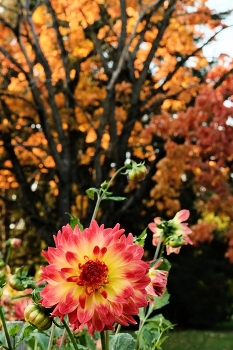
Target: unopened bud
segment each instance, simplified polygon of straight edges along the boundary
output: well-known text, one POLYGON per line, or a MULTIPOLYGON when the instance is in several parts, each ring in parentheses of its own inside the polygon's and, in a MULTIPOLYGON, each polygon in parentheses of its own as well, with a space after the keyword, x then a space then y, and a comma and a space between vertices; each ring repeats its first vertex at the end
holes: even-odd
POLYGON ((26 286, 22 283, 22 279, 16 275, 11 275, 11 277, 9 279, 9 285, 15 290, 19 291, 23 291, 28 287, 26 286))
POLYGON ((22 241, 21 239, 17 238, 13 238, 8 241, 10 241, 10 245, 12 248, 16 248, 20 246, 22 241))
POLYGON ((128 178, 133 181, 135 182, 139 182, 143 180, 144 180, 145 177, 147 173, 147 170, 144 164, 140 163, 141 164, 133 163, 132 166, 132 168, 128 170, 128 178))
POLYGON ((24 316, 25 320, 26 321, 36 328, 41 331, 44 330, 46 330, 50 328, 52 323, 52 320, 46 312, 44 308, 40 305, 35 303, 30 303, 26 308, 24 312, 24 316))

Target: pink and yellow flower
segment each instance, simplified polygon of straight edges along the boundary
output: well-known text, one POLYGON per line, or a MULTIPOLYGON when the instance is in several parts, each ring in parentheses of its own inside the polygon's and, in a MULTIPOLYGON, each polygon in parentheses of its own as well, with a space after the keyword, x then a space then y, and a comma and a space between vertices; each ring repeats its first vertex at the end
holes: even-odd
POLYGON ((148 286, 146 288, 147 293, 149 297, 152 296, 161 296, 164 294, 166 287, 167 283, 167 279, 168 271, 163 270, 159 270, 157 269, 160 264, 161 264, 163 260, 161 259, 160 259, 149 269, 148 276, 149 276, 151 281, 150 282, 148 286))
POLYGON ((113 323, 124 325, 135 324, 136 322, 132 316, 138 314, 139 308, 147 305, 146 288, 151 279, 147 276, 149 264, 141 260, 144 252, 143 248, 133 243, 133 234, 126 236, 118 223, 114 228, 104 228, 104 224, 99 227, 96 221, 92 221, 90 227, 81 232, 77 225, 73 231, 69 225, 64 226, 54 239, 56 246, 43 253, 49 263, 48 267, 42 267, 41 278, 39 282, 47 281, 47 284, 41 293, 42 298, 41 303, 46 308, 55 308, 50 316, 59 316, 61 320, 67 315, 74 331, 86 325, 89 333, 93 334, 95 330, 100 331, 107 329, 113 329, 113 323))
POLYGON ((168 232, 164 232, 163 228, 159 227, 163 222, 160 217, 154 218, 154 222, 149 224, 148 226, 153 233, 152 245, 157 246, 161 237, 162 237, 162 241, 166 246, 167 254, 174 253, 178 254, 182 245, 193 244, 188 235, 192 232, 188 226, 188 223, 183 223, 188 219, 190 214, 188 210, 182 210, 177 213, 173 219, 167 221, 168 232))

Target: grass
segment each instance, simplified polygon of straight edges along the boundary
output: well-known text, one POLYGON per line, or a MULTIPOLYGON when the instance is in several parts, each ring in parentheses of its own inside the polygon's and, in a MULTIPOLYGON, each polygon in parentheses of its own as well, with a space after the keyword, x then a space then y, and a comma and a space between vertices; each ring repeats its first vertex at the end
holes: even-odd
POLYGON ((163 350, 233 350, 233 332, 227 331, 202 331, 190 330, 188 331, 171 331, 168 338, 164 342, 162 346, 163 350))

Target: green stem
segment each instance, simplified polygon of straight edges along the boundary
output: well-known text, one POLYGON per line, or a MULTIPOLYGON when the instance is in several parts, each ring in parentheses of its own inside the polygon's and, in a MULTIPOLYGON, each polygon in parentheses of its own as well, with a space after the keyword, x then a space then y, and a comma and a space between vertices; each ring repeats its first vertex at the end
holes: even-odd
POLYGON ((95 220, 99 207, 102 199, 101 196, 98 195, 98 197, 95 208, 93 214, 91 221, 94 220, 95 220))
POLYGON ((35 337, 34 346, 34 350, 37 350, 37 344, 38 342, 36 338, 35 337))
POLYGON ((106 346, 106 350, 109 350, 109 331, 107 331, 109 330, 105 331, 105 336, 106 346))
POLYGON ((12 248, 10 245, 7 252, 6 260, 5 261, 6 265, 10 264, 9 263, 9 261, 11 253, 12 248))
POLYGON ((2 324, 4 331, 9 350, 13 350, 13 349, 10 338, 7 328, 4 316, 1 305, 0 308, 0 316, 2 323, 2 324))
POLYGON ((137 335, 136 346, 136 350, 140 349, 139 348, 139 341, 141 332, 146 321, 148 317, 149 317, 153 310, 153 308, 150 304, 147 312, 147 313, 144 318, 145 319, 141 320, 139 329, 137 335))
POLYGON ((118 169, 114 175, 113 175, 108 184, 106 188, 102 191, 101 195, 98 195, 98 197, 93 214, 92 219, 90 220, 95 220, 96 217, 99 209, 100 204, 105 194, 108 190, 114 180, 118 174, 124 170, 124 169, 128 167, 126 165, 118 169))
POLYGON ((52 348, 54 337, 55 329, 55 325, 53 322, 52 324, 50 336, 49 342, 47 350, 51 350, 52 348))
POLYGON ((65 328, 63 331, 63 332, 60 344, 59 348, 60 346, 60 349, 63 345, 66 337, 67 332, 65 328))
POLYGON ((119 324, 118 324, 115 334, 118 334, 119 333, 121 329, 121 325, 119 324))
POLYGON ((63 321, 62 321, 64 325, 70 339, 73 345, 75 350, 79 350, 76 342, 72 332, 69 327, 65 320, 63 318, 63 321))
POLYGON ((106 342, 105 333, 106 332, 102 331, 100 333, 101 338, 102 350, 107 350, 106 346, 106 342))
POLYGON ((154 260, 156 260, 159 254, 160 249, 162 241, 163 235, 163 230, 160 235, 158 245, 157 245, 154 257, 154 260))

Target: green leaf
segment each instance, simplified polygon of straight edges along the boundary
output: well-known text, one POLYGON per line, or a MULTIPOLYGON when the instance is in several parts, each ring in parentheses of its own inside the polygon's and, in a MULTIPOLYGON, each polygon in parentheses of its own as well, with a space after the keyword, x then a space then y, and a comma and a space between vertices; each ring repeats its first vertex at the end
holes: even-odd
POLYGON ((163 260, 161 264, 159 265, 157 269, 159 270, 163 270, 168 271, 170 270, 171 266, 170 262, 166 259, 163 258, 163 260))
POLYGON ((42 350, 47 350, 49 342, 49 336, 47 334, 40 332, 39 332, 36 330, 33 331, 35 332, 31 332, 28 337, 27 339, 31 339, 33 338, 37 339, 37 344, 40 348, 42 350))
POLYGON ((22 327, 22 325, 16 324, 10 324, 8 327, 8 332, 10 336, 15 336, 22 327))
POLYGON ((135 237, 134 238, 134 243, 140 246, 144 247, 146 236, 147 238, 147 228, 145 228, 141 234, 139 235, 141 236, 135 237))
POLYGON ((98 196, 99 194, 99 190, 95 188, 90 188, 86 190, 86 193, 88 197, 89 198, 93 200, 94 198, 95 192, 98 196))
POLYGON ((86 334, 86 342, 88 349, 92 350, 96 350, 96 346, 95 342, 92 337, 88 334, 86 334))
POLYGON ((136 341, 130 334, 126 333, 120 333, 110 337, 110 350, 135 350, 136 341))
POLYGON ((17 340, 17 345, 24 339, 28 337, 30 334, 31 333, 35 330, 35 329, 36 328, 31 325, 27 323, 22 327, 22 331, 21 331, 19 336, 17 340))
POLYGON ((68 214, 70 217, 70 225, 73 230, 76 227, 74 226, 78 226, 80 230, 81 232, 82 230, 83 232, 84 228, 79 219, 80 218, 78 218, 72 214, 68 213, 65 214, 68 214))
POLYGON ((166 290, 164 294, 160 297, 156 296, 152 297, 154 298, 154 303, 153 310, 156 310, 161 308, 169 303, 170 294, 169 294, 167 290, 166 290))
POLYGON ((160 333, 159 328, 155 328, 151 329, 147 326, 149 325, 144 325, 139 339, 140 349, 150 350, 153 349, 153 344, 158 340, 160 333))
POLYGON ((105 180, 100 186, 100 187, 102 190, 106 190, 107 189, 109 185, 107 181, 105 180))
POLYGON ((126 197, 114 196, 103 196, 102 200, 109 200, 118 201, 122 201, 126 199, 126 197))
POLYGON ((3 331, 1 331, 0 334, 0 346, 5 348, 6 344, 6 342, 5 335, 3 331))
POLYGON ((163 315, 162 314, 158 314, 146 320, 148 321, 145 321, 149 324, 148 327, 150 328, 159 327, 164 329, 171 328, 174 326, 169 320, 165 319, 163 315))

